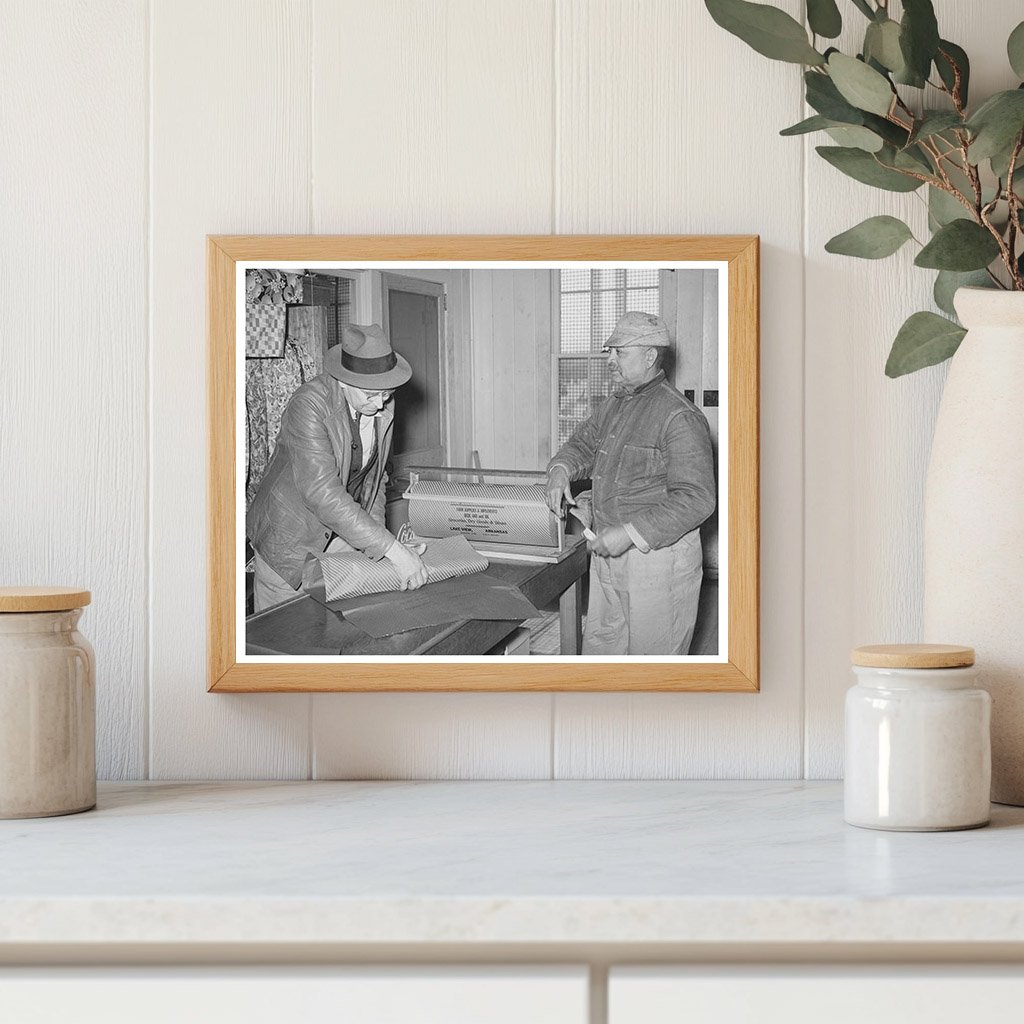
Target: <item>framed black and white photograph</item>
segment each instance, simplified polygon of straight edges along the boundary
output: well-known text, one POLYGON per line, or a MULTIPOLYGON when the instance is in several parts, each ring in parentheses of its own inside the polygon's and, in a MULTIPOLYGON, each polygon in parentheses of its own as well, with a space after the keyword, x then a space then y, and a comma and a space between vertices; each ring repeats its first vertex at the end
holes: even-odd
POLYGON ((753 690, 757 688, 758 424, 758 250, 756 237, 210 237, 211 690, 753 690))

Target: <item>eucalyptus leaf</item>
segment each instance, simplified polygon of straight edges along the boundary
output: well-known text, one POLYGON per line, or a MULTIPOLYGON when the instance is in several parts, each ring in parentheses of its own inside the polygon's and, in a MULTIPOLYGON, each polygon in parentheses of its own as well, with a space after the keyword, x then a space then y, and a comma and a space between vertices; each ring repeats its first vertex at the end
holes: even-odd
POLYGON ((960 115, 954 111, 925 111, 925 115, 921 120, 916 121, 908 139, 908 145, 912 144, 922 138, 927 138, 940 134, 963 124, 960 115))
POLYGON ((867 0, 852 0, 855 6, 869 19, 874 19, 876 12, 872 9, 867 0))
POLYGON ((876 156, 859 149, 819 146, 815 151, 824 159, 843 173, 867 185, 893 192, 909 192, 918 189, 923 182, 881 164, 876 156))
MULTIPOLYGON (((993 174, 1000 179, 1008 180, 1010 163, 1020 137, 1019 135, 1012 137, 1004 149, 992 155, 990 163, 993 174)), ((1021 166, 1024 162, 1024 153, 1019 153, 1015 162, 1014 173, 1014 180, 1020 180, 1021 176, 1020 172, 1021 166)))
POLYGON ((955 79, 954 64, 960 75, 960 97, 962 106, 966 107, 969 99, 970 65, 969 59, 965 51, 955 43, 940 39, 939 50, 936 54, 934 60, 936 68, 946 88, 952 93, 955 87, 955 79))
POLYGON ((906 129, 886 119, 866 112, 863 118, 863 125, 869 128, 896 149, 904 148, 908 143, 908 133, 906 129))
POLYGON ((780 136, 796 136, 827 129, 837 123, 828 118, 819 115, 815 115, 798 123, 780 131, 780 136))
POLYGON ((747 2, 743 0, 704 0, 707 9, 717 24, 746 43, 757 52, 771 59, 800 64, 819 65, 824 63, 824 57, 810 45, 805 28, 788 14, 772 6, 747 2))
POLYGON ((969 152, 972 162, 977 163, 1002 153, 1011 147, 1024 130, 1024 90, 1010 90, 996 94, 980 107, 970 119, 968 126, 973 135, 969 152))
POLYGON ((962 287, 992 287, 993 283, 988 274, 982 269, 967 273, 960 273, 948 271, 940 271, 937 275, 933 290, 934 299, 939 308, 951 316, 956 316, 953 300, 956 291, 962 287))
POLYGON ((916 256, 915 265, 926 268, 964 272, 983 269, 1000 256, 999 245, 994 236, 986 228, 972 220, 956 219, 939 229, 928 243, 916 256))
POLYGON ((1013 30, 1008 40, 1007 49, 1010 64, 1017 77, 1024 80, 1024 21, 1013 30))
POLYGON ((820 72, 809 71, 805 73, 806 93, 807 104, 823 116, 838 122, 853 124, 864 124, 866 115, 844 99, 829 76, 820 72))
POLYGON ((825 246, 827 252, 867 259, 878 259, 890 256, 913 237, 911 230, 903 221, 891 216, 877 216, 868 219, 829 240, 825 246))
POLYGON ((926 79, 930 70, 932 62, 940 43, 937 21, 931 0, 904 0, 903 6, 904 10, 900 33, 900 44, 904 57, 907 70, 920 79, 926 79))
POLYGON ((876 153, 882 150, 885 144, 883 140, 866 127, 847 125, 838 125, 827 129, 827 134, 840 146, 860 149, 870 153, 876 153))
POLYGON ((816 34, 828 38, 836 38, 842 30, 842 19, 835 0, 807 0, 807 19, 812 31, 816 34))
POLYGON ((904 65, 901 69, 892 73, 893 75, 893 80, 896 84, 905 85, 918 89, 923 89, 927 83, 926 77, 911 69, 908 65, 904 65))
MULTIPOLYGON (((952 186, 973 203, 975 199, 973 186, 966 172, 961 168, 959 164, 946 162, 945 167, 946 175, 952 186)), ((994 191, 983 187, 983 203, 994 194, 994 191)))
POLYGON ((899 72, 904 68, 905 62, 899 41, 900 27, 898 22, 890 20, 881 23, 873 22, 867 27, 864 43, 864 59, 874 60, 892 72, 899 72))
POLYGON ((923 311, 914 314, 907 319, 898 333, 886 363, 885 372, 888 377, 895 378, 944 361, 953 355, 966 333, 964 329, 946 318, 930 311, 923 311))
POLYGON ((931 225, 943 226, 959 219, 970 219, 970 214, 964 206, 954 197, 944 190, 929 185, 928 190, 928 204, 930 216, 929 221, 931 225))
MULTIPOLYGON (((947 177, 954 188, 967 199, 972 211, 977 203, 973 187, 965 173, 956 166, 947 165, 945 167, 947 177)), ((946 208, 956 213, 948 219, 974 218, 973 212, 968 211, 960 201, 948 193, 942 192, 943 197, 947 200, 946 208)), ((981 204, 985 205, 991 202, 996 196, 996 182, 988 183, 983 182, 981 190, 981 204)))
MULTIPOLYGON (((934 177, 938 176, 927 156, 920 146, 915 144, 904 149, 895 151, 891 163, 894 168, 920 174, 924 174, 934 177)), ((883 153, 883 162, 890 163, 885 158, 883 153)))
POLYGON ((886 78, 863 62, 837 52, 831 55, 828 62, 829 74, 843 98, 854 107, 884 117, 888 115, 895 99, 891 85, 886 78))

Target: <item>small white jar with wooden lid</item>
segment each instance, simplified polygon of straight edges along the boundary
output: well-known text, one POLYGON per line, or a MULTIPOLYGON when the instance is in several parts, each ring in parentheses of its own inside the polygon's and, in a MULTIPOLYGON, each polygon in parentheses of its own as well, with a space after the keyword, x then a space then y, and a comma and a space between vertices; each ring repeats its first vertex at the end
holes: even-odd
POLYGON ((90 592, 68 588, 0 588, 0 818, 24 818, 68 814, 92 809, 96 802, 94 657, 92 648, 76 627, 84 606, 90 603, 90 592))
POLYGON ((857 682, 846 695, 844 802, 847 823, 866 828, 906 831, 934 831, 976 828, 988 824, 990 817, 991 756, 989 695, 977 686, 973 648, 948 645, 921 644, 859 647, 851 655, 857 682))

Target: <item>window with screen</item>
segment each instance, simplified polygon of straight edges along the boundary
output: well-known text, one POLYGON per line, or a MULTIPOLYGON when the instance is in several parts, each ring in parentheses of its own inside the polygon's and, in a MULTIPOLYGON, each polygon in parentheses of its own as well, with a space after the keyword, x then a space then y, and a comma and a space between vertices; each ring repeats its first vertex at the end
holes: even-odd
POLYGON ((660 315, 661 309, 658 269, 566 269, 560 272, 560 329, 557 364, 558 446, 562 445, 610 392, 610 380, 606 357, 601 350, 620 316, 627 311, 642 311, 660 315))
POLYGON ((303 304, 325 307, 327 311, 326 324, 327 331, 326 345, 328 349, 339 343, 341 327, 352 322, 353 282, 350 278, 306 271, 307 286, 303 304))

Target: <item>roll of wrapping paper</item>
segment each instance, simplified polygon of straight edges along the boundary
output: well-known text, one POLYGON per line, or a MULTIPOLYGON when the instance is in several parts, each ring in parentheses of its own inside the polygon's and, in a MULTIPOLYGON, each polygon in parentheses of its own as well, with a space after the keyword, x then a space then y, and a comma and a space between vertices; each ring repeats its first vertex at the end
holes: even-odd
MULTIPOLYGON (((358 551, 322 555, 319 560, 324 579, 326 599, 332 601, 399 590, 402 584, 397 571, 387 558, 377 562, 358 551)), ((488 560, 476 552, 464 537, 451 537, 444 539, 429 541, 421 557, 428 571, 428 584, 485 570, 488 566, 488 560)))
POLYGON ((559 522, 547 506, 544 488, 538 485, 452 483, 448 481, 420 479, 414 482, 404 494, 409 500, 409 523, 419 537, 444 537, 459 533, 473 541, 559 548, 559 522))

